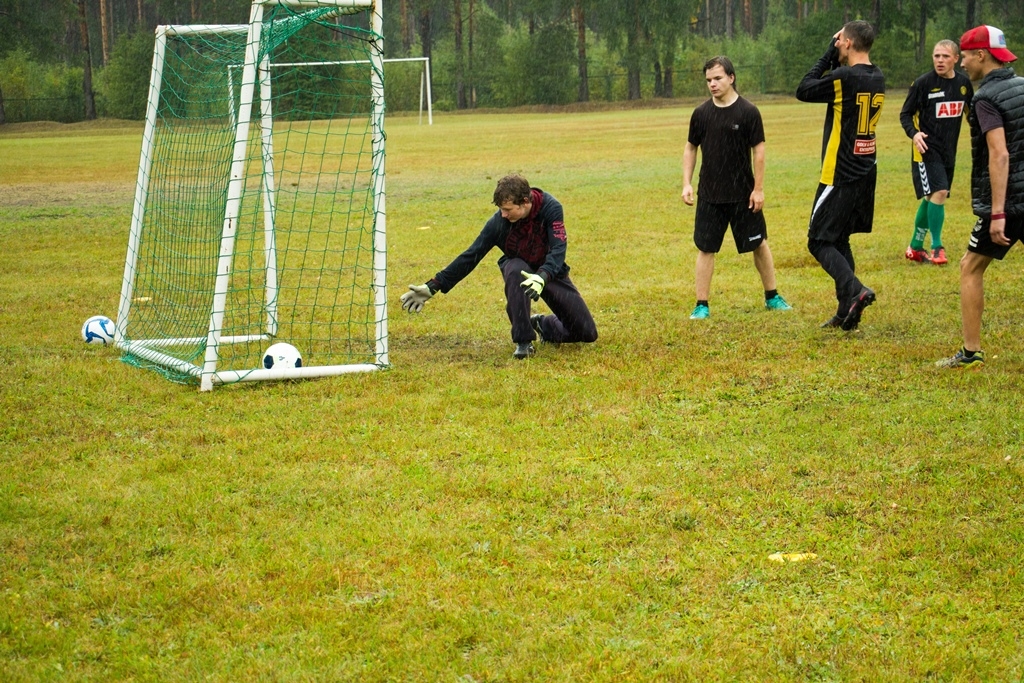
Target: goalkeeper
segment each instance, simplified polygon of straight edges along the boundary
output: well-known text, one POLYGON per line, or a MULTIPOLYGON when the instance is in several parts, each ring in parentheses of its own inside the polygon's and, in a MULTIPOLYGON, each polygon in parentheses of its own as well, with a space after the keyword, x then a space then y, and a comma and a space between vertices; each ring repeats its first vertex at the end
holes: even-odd
POLYGON ((495 246, 504 253, 497 262, 503 277, 512 341, 516 346, 513 356, 520 360, 534 354, 534 338, 548 343, 595 342, 598 336, 595 322, 584 300, 568 276, 570 268, 565 262, 566 235, 561 204, 548 193, 530 186, 526 179, 518 175, 510 175, 499 180, 493 195, 493 203, 500 208, 487 222, 474 242, 444 269, 422 285, 409 285, 409 291, 401 296, 402 308, 409 312, 419 312, 430 298, 439 291, 447 293, 469 274, 495 246), (531 314, 531 303, 541 299, 551 308, 552 315, 531 314))

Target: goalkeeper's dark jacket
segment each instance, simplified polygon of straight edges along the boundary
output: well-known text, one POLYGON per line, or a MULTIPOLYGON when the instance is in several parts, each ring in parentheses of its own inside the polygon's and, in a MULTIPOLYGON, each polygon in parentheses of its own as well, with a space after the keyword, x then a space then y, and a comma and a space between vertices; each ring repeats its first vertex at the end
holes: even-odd
POLYGON ((530 214, 514 224, 502 217, 500 209, 489 219, 472 245, 427 283, 432 289, 447 293, 476 267, 492 248, 497 247, 504 253, 497 262, 500 269, 510 258, 521 258, 547 281, 564 278, 569 273, 569 266, 565 263, 566 237, 562 206, 553 196, 537 188, 531 188, 532 206, 530 214))

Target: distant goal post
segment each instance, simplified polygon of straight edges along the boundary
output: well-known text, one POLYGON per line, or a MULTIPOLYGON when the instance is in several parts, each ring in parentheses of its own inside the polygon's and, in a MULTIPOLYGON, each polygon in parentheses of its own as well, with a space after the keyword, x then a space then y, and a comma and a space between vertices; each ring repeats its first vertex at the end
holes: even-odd
MULTIPOLYGON (((419 90, 419 123, 422 124, 424 105, 427 111, 428 125, 432 125, 432 97, 430 63, 430 57, 407 57, 405 58, 386 58, 382 60, 384 64, 393 63, 409 63, 422 62, 423 69, 420 75, 419 90)), ((348 61, 328 61, 293 63, 269 63, 269 68, 295 67, 306 66, 320 66, 368 64, 369 60, 352 60, 348 61)), ((240 64, 228 66, 228 82, 231 116, 235 116, 234 94, 233 96, 234 71, 244 66, 240 64)))
POLYGON ((388 368, 383 40, 380 0, 254 0, 248 25, 158 26, 138 177, 114 340, 126 362, 159 371, 172 380, 198 384, 202 390, 233 382, 329 376, 388 368), (289 342, 303 355, 302 367, 282 368, 264 366, 263 352, 271 342, 289 342), (312 64, 318 62, 345 64, 344 71, 311 68, 271 69, 271 63, 312 64), (229 77, 233 63, 242 65, 240 78, 229 77))

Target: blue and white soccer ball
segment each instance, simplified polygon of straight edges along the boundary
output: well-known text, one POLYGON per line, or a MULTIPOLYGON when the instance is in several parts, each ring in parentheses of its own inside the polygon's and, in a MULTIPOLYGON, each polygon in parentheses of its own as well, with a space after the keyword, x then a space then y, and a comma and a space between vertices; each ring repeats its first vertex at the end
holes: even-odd
POLYGON ((297 348, 290 344, 286 343, 275 343, 266 350, 263 357, 263 366, 267 369, 289 369, 302 367, 302 360, 301 355, 297 348))
POLYGON ((87 344, 106 345, 113 343, 115 327, 114 323, 110 318, 100 315, 96 315, 87 319, 83 325, 81 331, 82 338, 87 344))

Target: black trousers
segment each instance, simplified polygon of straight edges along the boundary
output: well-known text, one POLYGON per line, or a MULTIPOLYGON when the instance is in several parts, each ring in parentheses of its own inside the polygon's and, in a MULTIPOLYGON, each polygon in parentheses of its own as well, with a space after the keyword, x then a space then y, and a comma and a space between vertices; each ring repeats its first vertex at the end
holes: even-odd
POLYGON ((808 250, 834 281, 837 301, 837 315, 845 317, 854 298, 864 286, 855 274, 855 263, 850 244, 850 234, 861 232, 870 234, 873 224, 877 168, 873 167, 865 176, 843 186, 834 186, 819 184, 810 218, 808 234, 808 250))
MULTIPOLYGON (((548 280, 540 296, 554 314, 545 316, 541 323, 545 338, 555 343, 594 342, 598 336, 595 322, 584 300, 569 278, 548 280)), ((517 344, 533 341, 536 335, 530 321, 532 300, 525 294, 522 285, 523 277, 520 271, 535 272, 523 259, 511 258, 501 268, 505 286, 506 309, 511 325, 512 341, 517 344)))
POLYGON ((848 312, 853 299, 861 290, 863 286, 860 280, 855 276, 855 261, 850 245, 849 235, 845 235, 835 242, 813 239, 808 240, 808 249, 822 267, 834 280, 837 303, 837 315, 844 318, 848 312))

